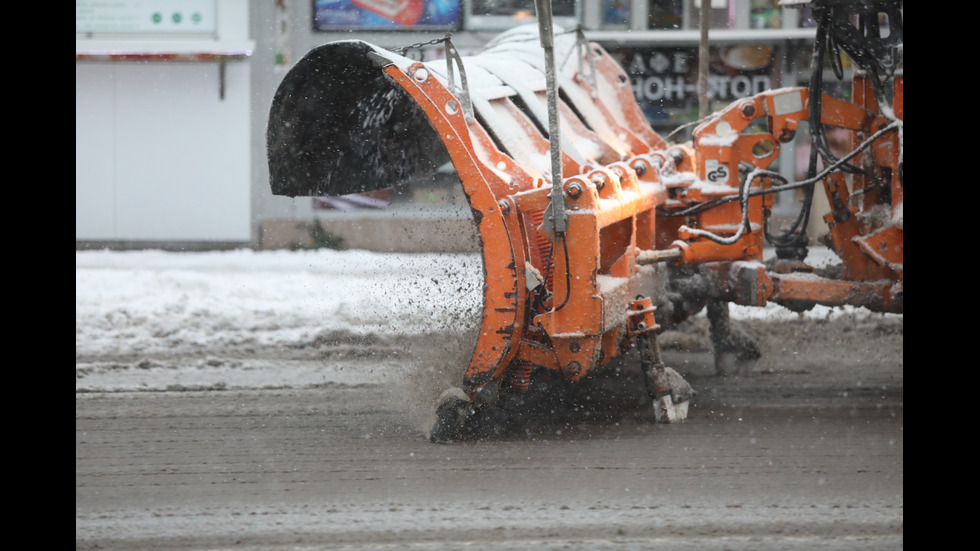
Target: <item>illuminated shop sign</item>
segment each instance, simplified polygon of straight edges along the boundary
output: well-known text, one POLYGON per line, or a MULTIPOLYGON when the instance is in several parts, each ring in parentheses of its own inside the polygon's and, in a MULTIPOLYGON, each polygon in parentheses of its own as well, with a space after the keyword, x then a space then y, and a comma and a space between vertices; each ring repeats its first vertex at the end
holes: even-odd
MULTIPOLYGON (((696 120, 698 108, 698 47, 652 47, 608 48, 609 53, 623 66, 630 78, 635 97, 651 123, 675 124, 696 120)), ((708 85, 708 97, 714 109, 738 99, 762 92, 777 86, 778 80, 776 48, 770 45, 711 46, 710 53, 708 85)))
POLYGON ((454 30, 459 28, 462 20, 461 0, 313 0, 314 18, 314 29, 320 31, 351 29, 403 30, 454 30))

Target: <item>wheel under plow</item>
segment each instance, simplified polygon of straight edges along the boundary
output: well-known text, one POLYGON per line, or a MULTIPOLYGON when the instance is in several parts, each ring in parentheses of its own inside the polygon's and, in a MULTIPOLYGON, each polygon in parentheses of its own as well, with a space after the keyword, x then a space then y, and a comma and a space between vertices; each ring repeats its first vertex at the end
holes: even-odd
POLYGON ((272 103, 267 138, 272 192, 284 196, 346 195, 389 188, 404 180, 427 177, 449 162, 457 174, 479 234, 484 270, 483 309, 479 335, 461 381, 441 396, 431 437, 437 443, 466 438, 487 414, 522 402, 538 372, 575 384, 635 347, 658 422, 685 420, 693 391, 676 371, 664 365, 656 334, 706 308, 718 373, 749 368, 759 352, 728 320, 728 303, 762 307, 771 302, 799 311, 817 304, 861 306, 879 312, 903 312, 903 76, 900 2, 814 2, 820 23, 814 55, 814 77, 809 88, 783 88, 744 98, 698 122, 690 141, 674 144, 653 131, 636 103, 628 76, 600 45, 586 41, 583 32, 553 29, 545 5, 538 26, 520 27, 499 35, 474 56, 461 57, 446 37, 446 60, 419 62, 359 40, 329 43, 312 50, 285 75, 272 103), (831 204, 825 241, 840 257, 840 263, 820 270, 806 263, 810 200, 820 186, 831 204), (792 182, 769 168, 783 145, 805 128, 814 150, 808 179, 792 182), (825 55, 843 50, 857 65, 849 101, 822 94, 819 79, 825 55), (802 189, 800 215, 792 227, 776 235, 769 220, 775 192, 802 189), (827 146, 826 131, 832 127, 849 132, 851 151, 838 157, 827 146), (882 12, 890 21, 890 34, 882 37, 876 26, 882 12), (763 247, 775 247, 776 257, 763 262, 763 247))

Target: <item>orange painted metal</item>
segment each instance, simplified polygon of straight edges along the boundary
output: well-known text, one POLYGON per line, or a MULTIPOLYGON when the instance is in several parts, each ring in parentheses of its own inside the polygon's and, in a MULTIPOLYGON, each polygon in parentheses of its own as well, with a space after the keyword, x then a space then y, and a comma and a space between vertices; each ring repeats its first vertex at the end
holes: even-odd
MULTIPOLYGON (((529 365, 560 372, 573 381, 585 377, 594 366, 602 365, 630 348, 627 314, 634 298, 638 252, 653 247, 656 217, 654 211, 664 195, 662 185, 639 179, 634 168, 624 161, 654 149, 646 140, 664 143, 647 125, 593 98, 595 118, 586 126, 567 105, 562 110, 567 125, 584 138, 598 139, 601 134, 625 139, 600 142, 596 162, 581 163, 575 154, 563 154, 564 172, 576 175, 563 179, 569 217, 567 230, 556 236, 543 227, 542 213, 548 208, 551 185, 498 149, 497 140, 476 120, 468 122, 456 96, 421 63, 408 65, 391 62, 384 67, 392 82, 404 89, 423 110, 445 146, 470 203, 480 233, 485 270, 484 311, 480 334, 462 387, 474 397, 490 384, 505 382, 522 389, 529 365), (546 281, 537 288, 525 278, 527 268, 546 274, 546 281)), ((492 100, 493 113, 514 120, 506 128, 513 132, 507 139, 528 143, 525 153, 544 154, 548 146, 524 111, 508 100, 492 100)), ((621 85, 621 70, 607 61, 598 63, 601 76, 621 85)), ((616 108, 625 91, 617 94, 616 108)))
POLYGON ((882 312, 901 312, 902 308, 895 300, 896 283, 888 280, 873 281, 869 282, 827 279, 804 273, 789 273, 787 274, 772 274, 774 289, 770 301, 791 303, 795 301, 834 306, 848 305, 865 307, 882 312))
POLYGON ((634 291, 631 279, 636 273, 638 213, 650 212, 655 205, 655 190, 640 183, 633 172, 617 165, 617 171, 610 168, 598 169, 587 175, 567 178, 564 183, 568 204, 568 230, 563 236, 556 236, 554 274, 550 307, 534 317, 534 324, 543 329, 553 345, 558 365, 567 378, 574 380, 582 378, 596 365, 601 365, 620 353, 626 334, 626 316, 634 291))
MULTIPOLYGON (((808 115, 808 90, 788 87, 740 100, 701 123, 688 144, 669 144, 648 127, 627 89, 609 90, 623 73, 594 43, 589 49, 598 65, 593 79, 575 78, 562 81, 567 98, 578 98, 577 111, 562 103, 560 112, 563 123, 577 135, 600 142, 594 161, 584 162, 572 149, 562 153, 568 229, 561 233, 551 232, 544 219, 552 190, 547 169, 528 166, 530 155, 545 156, 549 143, 525 109, 505 98, 489 101, 493 114, 511 119, 510 138, 527 144, 522 153, 525 165, 498 147, 499 140, 476 119, 467 123, 454 95, 418 63, 404 71, 393 63, 384 70, 417 101, 444 143, 474 212, 481 237, 486 275, 482 329, 463 384, 472 397, 487 385, 505 383, 522 390, 531 366, 547 369, 575 381, 629 349, 636 334, 635 312, 641 250, 673 249, 672 265, 701 265, 713 297, 758 307, 772 301, 788 304, 854 304, 890 311, 900 309, 891 280, 901 277, 901 228, 870 228, 853 202, 851 187, 865 185, 857 179, 849 185, 838 171, 823 180, 828 201, 840 208, 827 215, 830 239, 847 266, 843 282, 819 277, 804 263, 787 270, 762 265, 764 243, 762 228, 773 205, 775 182, 765 171, 778 157, 781 143, 792 140, 808 115), (577 117, 585 94, 596 115, 588 126, 577 117), (536 283, 527 279, 527 269, 537 270, 543 281, 536 283), (712 208, 694 209, 690 215, 674 218, 669 215, 708 204, 712 208)), ((821 122, 867 135, 880 120, 864 86, 861 105, 824 96, 821 122)), ((872 154, 894 164, 895 137, 875 147, 872 154)))
MULTIPOLYGON (((828 228, 827 241, 842 259, 843 273, 841 280, 818 277, 810 266, 804 283, 798 276, 772 275, 769 300, 795 306, 801 303, 862 306, 881 311, 901 311, 901 300, 886 296, 900 294, 903 275, 902 183, 900 179, 898 132, 893 132, 882 137, 852 160, 889 185, 885 191, 862 173, 847 175, 839 170, 826 175, 822 182, 831 210, 823 217, 828 228), (872 286, 858 283, 880 282, 872 286), (883 202, 882 193, 891 201, 883 202)), ((689 171, 668 171, 668 201, 662 208, 668 215, 738 194, 739 186, 748 171, 767 168, 778 155, 779 143, 793 140, 800 123, 807 120, 809 110, 809 91, 799 87, 767 92, 735 102, 695 129, 690 149, 674 149, 673 165, 694 167, 689 171), (765 124, 764 131, 744 132, 761 117, 765 124)), ((743 207, 735 200, 687 217, 661 220, 658 246, 679 251, 674 265, 695 265, 722 261, 761 260, 764 243, 760 229, 772 206, 772 195, 763 192, 775 189, 773 182, 763 176, 749 183, 747 214, 743 221, 743 207), (721 243, 703 237, 705 231, 732 242, 721 243), (735 241, 740 226, 747 226, 743 234, 735 241), (667 245, 666 237, 672 235, 676 239, 667 245)), ((847 102, 825 94, 821 97, 821 123, 850 132, 852 149, 889 122, 880 113, 868 81, 858 75, 854 82, 854 102, 847 102)), ((897 80, 893 110, 901 115, 903 79, 897 80)), ((722 297, 732 297, 731 293, 718 291, 722 297)), ((724 282, 717 282, 716 289, 725 288, 724 282)))
MULTIPOLYGON (((461 386, 473 398, 502 389, 523 392, 535 367, 578 381, 630 348, 638 335, 655 330, 654 305, 665 297, 645 297, 653 274, 640 261, 662 262, 656 277, 669 277, 667 268, 696 267, 705 281, 702 300, 719 299, 759 307, 773 301, 795 309, 815 304, 862 306, 881 311, 902 311, 903 252, 901 150, 900 132, 887 132, 850 161, 864 172, 829 171, 820 180, 829 203, 827 243, 836 251, 844 267, 841 277, 829 278, 801 260, 764 262, 765 227, 784 179, 769 171, 784 143, 794 139, 811 114, 807 88, 782 88, 739 100, 700 123, 687 143, 669 143, 651 129, 634 99, 627 75, 599 45, 564 36, 555 42, 563 61, 557 80, 562 92, 558 109, 562 131, 562 178, 555 178, 546 159, 550 144, 543 116, 545 101, 536 35, 519 30, 490 45, 485 52, 459 61, 474 86, 463 90, 434 63, 420 63, 371 46, 360 47, 385 74, 394 91, 407 93, 436 135, 424 143, 442 143, 467 196, 481 240, 484 274, 482 326, 461 386), (556 185, 563 191, 568 226, 557 233, 547 216, 556 185)), ((870 83, 858 75, 850 102, 821 95, 821 123, 850 133, 852 150, 892 120, 876 103, 870 83)), ((904 79, 898 77, 888 110, 902 120, 904 79)))
POLYGON ((394 65, 388 65, 384 70, 411 95, 426 114, 445 145, 474 212, 483 247, 483 262, 486 280, 484 288, 484 310, 478 342, 465 377, 470 383, 468 391, 474 392, 497 376, 517 351, 514 340, 520 336, 526 299, 523 267, 525 255, 519 228, 511 213, 509 225, 492 189, 504 189, 508 186, 475 155, 471 134, 482 134, 482 129, 474 123, 467 124, 464 113, 454 107, 458 100, 419 63, 412 65, 405 74, 394 65))

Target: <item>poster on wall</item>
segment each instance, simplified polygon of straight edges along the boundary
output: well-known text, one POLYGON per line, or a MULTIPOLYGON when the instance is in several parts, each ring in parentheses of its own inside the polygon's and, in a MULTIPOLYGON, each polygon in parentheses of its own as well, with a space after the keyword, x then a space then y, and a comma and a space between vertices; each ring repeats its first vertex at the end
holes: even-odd
POLYGON ((455 30, 459 28, 462 21, 461 0, 313 0, 314 31, 349 30, 353 29, 402 30, 455 30))

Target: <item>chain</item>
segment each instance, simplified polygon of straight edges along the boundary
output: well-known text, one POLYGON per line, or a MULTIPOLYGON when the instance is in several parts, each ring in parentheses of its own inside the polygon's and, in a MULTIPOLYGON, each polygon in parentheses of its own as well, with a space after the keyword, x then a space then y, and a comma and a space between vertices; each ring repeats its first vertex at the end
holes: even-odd
POLYGON ((400 48, 392 50, 401 55, 405 55, 408 50, 415 49, 419 49, 425 46, 436 45, 447 42, 451 39, 452 33, 448 32, 444 37, 423 42, 416 43, 400 48))

